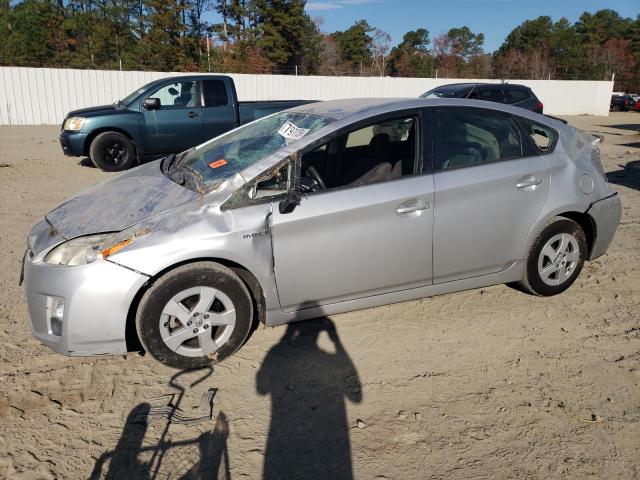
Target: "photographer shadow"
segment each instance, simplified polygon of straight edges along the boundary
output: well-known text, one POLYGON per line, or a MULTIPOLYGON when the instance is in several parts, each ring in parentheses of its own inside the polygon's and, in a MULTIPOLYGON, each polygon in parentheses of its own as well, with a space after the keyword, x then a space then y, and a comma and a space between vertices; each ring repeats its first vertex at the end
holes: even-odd
POLYGON ((163 470, 171 470, 172 477, 184 480, 215 479, 230 480, 230 465, 227 444, 229 433, 229 422, 224 412, 220 411, 216 417, 216 421, 212 430, 201 433, 195 438, 180 440, 169 440, 168 433, 173 418, 180 423, 187 417, 178 409, 186 390, 205 380, 214 371, 210 368, 197 371, 180 371, 171 378, 169 385, 180 392, 173 407, 152 407, 150 403, 142 402, 130 411, 116 446, 113 450, 104 452, 96 461, 89 478, 94 479, 102 478, 103 472, 106 466, 105 479, 119 479, 146 480, 165 476, 163 470), (166 454, 173 449, 183 447, 199 446, 199 460, 195 463, 191 460, 185 458, 186 462, 179 462, 180 465, 191 465, 186 472, 175 472, 175 466, 170 465, 163 468, 163 460, 166 454), (159 413, 167 418, 164 430, 160 438, 155 444, 145 445, 147 430, 154 413, 157 419, 159 413), (193 374, 200 376, 203 372, 205 376, 188 386, 183 386, 176 381, 179 376, 193 374), (142 458, 150 459, 143 462, 142 458))
POLYGON ((350 429, 346 409, 346 400, 356 403, 362 402, 362 388, 356 369, 341 342, 334 324, 329 318, 323 317, 315 320, 291 323, 279 343, 268 352, 257 375, 257 392, 261 395, 271 395, 271 418, 266 447, 263 471, 263 479, 353 479, 350 438, 350 429), (323 341, 321 335, 325 331, 330 342, 323 341), (333 352, 320 347, 325 343, 333 352))

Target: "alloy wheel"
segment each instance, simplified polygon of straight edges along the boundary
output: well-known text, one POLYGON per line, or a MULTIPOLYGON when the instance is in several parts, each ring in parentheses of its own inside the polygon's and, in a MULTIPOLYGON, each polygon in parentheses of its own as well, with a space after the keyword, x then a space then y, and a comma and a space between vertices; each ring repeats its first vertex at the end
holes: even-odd
POLYGON ((545 244, 540 253, 538 260, 538 272, 543 282, 548 285, 553 286, 561 285, 570 279, 576 268, 580 259, 579 244, 575 237, 567 233, 560 233, 550 238, 545 244))
POLYGON ((236 313, 233 303, 228 296, 219 290, 206 286, 198 286, 181 291, 170 299, 162 310, 159 323, 160 331, 162 339, 168 348, 180 355, 192 357, 198 357, 212 354, 225 344, 232 334, 236 323, 236 313))

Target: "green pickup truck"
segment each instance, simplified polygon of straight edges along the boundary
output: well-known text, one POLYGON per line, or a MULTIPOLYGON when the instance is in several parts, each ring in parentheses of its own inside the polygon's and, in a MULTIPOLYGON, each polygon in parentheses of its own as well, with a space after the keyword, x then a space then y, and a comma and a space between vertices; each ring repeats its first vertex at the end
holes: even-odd
POLYGON ((166 78, 151 82, 111 105, 76 110, 69 113, 63 123, 60 141, 64 154, 71 156, 89 156, 95 166, 105 171, 121 171, 136 165, 146 158, 155 158, 183 151, 226 132, 238 126, 276 112, 311 102, 310 100, 238 102, 234 81, 229 76, 212 75, 192 75, 166 78))

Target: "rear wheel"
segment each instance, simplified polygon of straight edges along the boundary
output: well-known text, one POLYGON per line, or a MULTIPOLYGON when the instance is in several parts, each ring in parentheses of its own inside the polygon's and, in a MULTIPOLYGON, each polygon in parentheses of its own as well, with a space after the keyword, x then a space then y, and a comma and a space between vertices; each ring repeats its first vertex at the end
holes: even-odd
POLYGON ((252 321, 252 303, 248 290, 242 281, 234 272, 223 266, 212 262, 199 262, 179 267, 160 278, 142 297, 136 319, 137 333, 144 348, 155 359, 169 366, 182 369, 199 368, 209 364, 219 362, 231 355, 240 348, 250 332, 252 321))
POLYGON ((572 285, 578 276, 583 266, 587 253, 587 244, 586 237, 581 227, 572 220, 560 217, 556 217, 550 224, 546 226, 535 240, 528 257, 525 274, 519 285, 527 291, 535 295, 546 296, 556 295, 564 291, 572 285))
POLYGON ((89 151, 90 158, 96 167, 102 170, 111 172, 124 170, 133 166, 135 162, 135 149, 131 140, 121 133, 115 132, 103 132, 95 137, 91 143, 89 151))
POLYGON ((612 108, 612 111, 616 112, 620 111, 620 106, 616 104, 614 104, 612 108))

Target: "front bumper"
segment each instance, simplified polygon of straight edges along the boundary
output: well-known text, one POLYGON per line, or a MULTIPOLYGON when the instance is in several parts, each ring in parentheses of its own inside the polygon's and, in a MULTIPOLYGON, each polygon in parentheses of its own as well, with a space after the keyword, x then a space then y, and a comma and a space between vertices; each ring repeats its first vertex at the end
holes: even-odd
POLYGON ((85 143, 88 135, 87 133, 79 132, 62 131, 59 138, 60 143, 64 154, 68 156, 85 156, 85 143))
POLYGON ((125 339, 126 321, 129 308, 136 294, 149 277, 107 261, 98 261, 89 265, 71 266, 52 265, 37 261, 33 262, 27 254, 24 261, 24 281, 30 317, 30 324, 33 335, 44 344, 61 354, 79 356, 84 355, 123 354, 127 352, 125 339), (64 310, 61 335, 54 335, 50 319, 50 297, 60 297, 64 299, 64 310))
POLYGON ((594 221, 596 229, 595 239, 589 259, 592 260, 604 254, 608 248, 614 236, 620 222, 622 210, 621 202, 618 194, 616 193, 608 197, 592 204, 587 212, 594 221))

